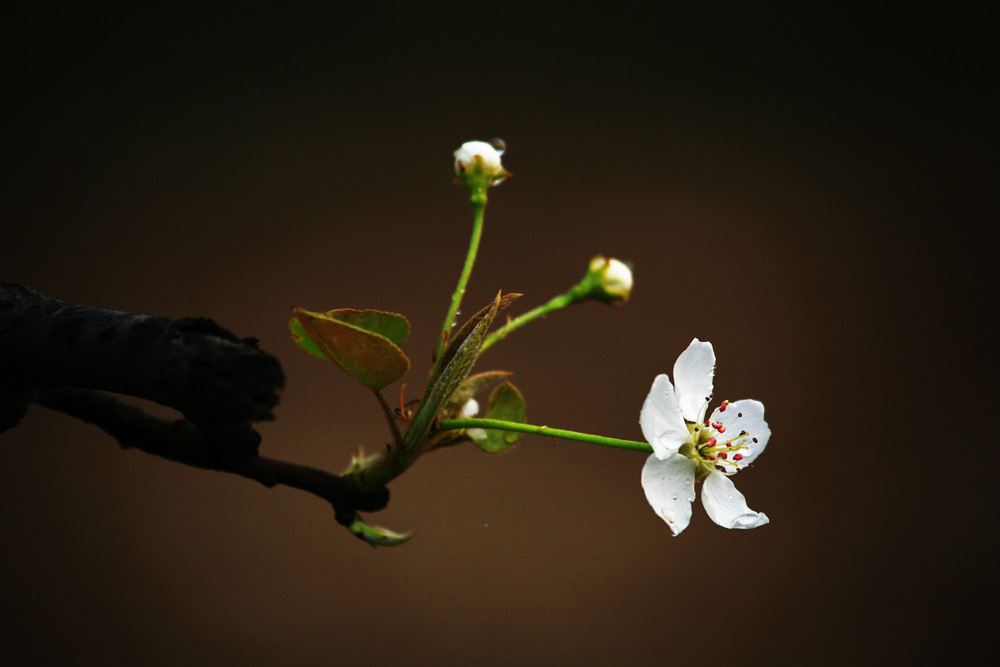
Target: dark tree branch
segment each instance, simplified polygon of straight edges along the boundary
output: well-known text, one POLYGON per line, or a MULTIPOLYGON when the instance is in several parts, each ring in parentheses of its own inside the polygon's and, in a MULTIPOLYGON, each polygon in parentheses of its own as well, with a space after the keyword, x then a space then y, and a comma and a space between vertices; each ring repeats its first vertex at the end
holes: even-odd
POLYGON ((285 379, 278 359, 258 348, 255 339, 240 339, 208 319, 177 319, 129 313, 58 301, 21 286, 0 283, 0 433, 16 425, 33 401, 97 426, 116 439, 123 448, 132 448, 186 465, 240 475, 269 487, 283 485, 307 491, 333 504, 339 522, 349 524, 357 510, 374 511, 386 506, 389 491, 384 488, 360 498, 347 496, 342 477, 320 470, 258 455, 260 437, 250 423, 271 419, 285 379), (186 419, 162 420, 103 392, 110 391, 152 400, 179 410, 186 419))
POLYGON ((0 374, 10 394, 20 387, 76 386, 145 398, 175 408, 206 433, 249 422, 271 420, 285 381, 278 359, 258 348, 256 339, 240 339, 211 320, 202 318, 175 319, 129 313, 56 300, 19 285, 0 284, 0 374))
MULTIPOLYGON (((189 421, 160 419, 104 393, 86 389, 61 387, 40 390, 37 400, 38 404, 67 414, 97 426, 116 439, 123 449, 133 448, 166 459, 198 468, 236 474, 258 482, 269 488, 282 484, 308 492, 331 503, 340 515, 354 510, 375 511, 384 507, 388 500, 388 489, 361 498, 346 498, 342 477, 322 470, 231 449, 227 441, 219 442, 205 436, 189 421)), ((253 437, 259 441, 259 435, 250 428, 253 437)))

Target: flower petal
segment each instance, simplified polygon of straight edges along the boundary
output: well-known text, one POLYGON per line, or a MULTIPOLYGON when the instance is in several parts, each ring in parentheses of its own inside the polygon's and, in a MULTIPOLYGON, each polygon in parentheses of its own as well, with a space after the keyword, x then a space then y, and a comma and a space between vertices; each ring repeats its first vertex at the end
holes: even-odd
POLYGON ((674 366, 674 378, 677 388, 677 393, 683 417, 689 421, 699 423, 703 420, 713 389, 713 378, 716 359, 712 345, 708 342, 702 342, 695 338, 689 346, 678 358, 674 366))
POLYGON ((711 472, 705 479, 702 490, 702 501, 706 511, 711 519, 720 526, 732 529, 749 529, 758 527, 768 523, 769 519, 764 513, 760 513, 750 510, 746 503, 744 495, 737 490, 729 477, 719 472, 711 472))
POLYGON ((749 399, 726 403, 725 409, 717 408, 713 413, 710 421, 714 424, 721 424, 726 431, 714 435, 720 443, 728 441, 731 446, 742 447, 736 452, 742 456, 738 461, 731 453, 727 460, 734 462, 738 469, 744 468, 755 460, 764 449, 771 435, 770 429, 764 418, 764 405, 758 401, 749 399))
POLYGON ((675 537, 687 527, 692 515, 692 503, 695 497, 694 486, 696 463, 678 453, 662 460, 653 455, 649 456, 642 470, 641 481, 647 500, 656 512, 667 524, 675 537))
POLYGON ((640 416, 640 425, 645 438, 653 448, 654 453, 659 459, 664 459, 677 451, 679 447, 690 440, 691 436, 683 418, 676 394, 667 375, 661 374, 656 377, 644 402, 640 416))

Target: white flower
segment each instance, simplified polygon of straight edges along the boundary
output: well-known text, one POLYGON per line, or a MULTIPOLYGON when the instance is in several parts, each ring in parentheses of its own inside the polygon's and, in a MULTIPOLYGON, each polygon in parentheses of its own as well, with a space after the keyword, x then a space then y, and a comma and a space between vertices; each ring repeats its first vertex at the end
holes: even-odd
POLYGON ((743 495, 737 491, 729 477, 753 462, 764 449, 770 436, 770 430, 764 419, 764 406, 756 400, 724 401, 706 421, 705 414, 712 395, 715 355, 711 344, 694 339, 673 365, 676 389, 664 373, 656 377, 642 408, 640 422, 643 434, 654 450, 642 470, 642 485, 647 499, 656 512, 665 520, 675 536, 686 528, 691 518, 695 480, 703 477, 702 502, 710 518, 722 527, 745 529, 760 527, 770 521, 766 515, 749 509, 743 495))
POLYGON ((471 141, 463 144, 458 150, 454 151, 455 163, 455 171, 460 181, 471 173, 480 173, 486 177, 488 184, 495 185, 505 179, 509 174, 503 167, 501 163, 501 155, 504 150, 499 150, 490 143, 479 141, 471 141))

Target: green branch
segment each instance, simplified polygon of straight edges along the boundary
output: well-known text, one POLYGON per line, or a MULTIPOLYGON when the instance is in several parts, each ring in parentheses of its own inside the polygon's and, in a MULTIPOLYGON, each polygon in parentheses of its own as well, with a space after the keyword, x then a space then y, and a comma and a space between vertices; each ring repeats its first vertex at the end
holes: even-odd
POLYGON ((562 308, 586 300, 586 294, 578 284, 568 292, 555 297, 548 302, 529 311, 509 321, 502 327, 487 337, 481 349, 480 355, 496 343, 505 338, 508 334, 530 322, 562 308))
POLYGON ((444 431, 477 428, 488 430, 496 430, 509 431, 533 434, 600 445, 610 447, 652 453, 652 448, 648 443, 644 442, 625 440, 566 430, 499 420, 474 418, 443 420, 439 422, 439 431, 444 431))
POLYGON ((483 226, 484 212, 487 200, 485 189, 473 191, 471 198, 474 213, 473 228, 470 244, 462 271, 457 285, 452 297, 451 304, 444 322, 436 351, 435 362, 440 359, 444 351, 448 337, 456 318, 477 254, 483 226))

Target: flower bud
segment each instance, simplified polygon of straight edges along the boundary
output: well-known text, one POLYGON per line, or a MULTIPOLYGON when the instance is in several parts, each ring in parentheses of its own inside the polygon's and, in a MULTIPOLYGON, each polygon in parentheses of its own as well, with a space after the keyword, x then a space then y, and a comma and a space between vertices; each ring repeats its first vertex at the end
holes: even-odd
MULTIPOLYGON (((479 407, 478 402, 474 399, 469 399, 462 407, 460 411, 460 418, 471 418, 476 416, 479 411, 479 407)), ((486 440, 487 436, 485 430, 478 428, 471 428, 466 430, 465 434, 474 442, 481 442, 486 440)))
MULTIPOLYGON (((502 148, 499 150, 490 143, 479 141, 471 141, 463 144, 459 149, 454 152, 455 162, 455 170, 459 182, 468 187, 484 188, 499 184, 510 175, 502 166, 501 161, 502 148)), ((502 147, 502 141, 493 140, 502 147)))
POLYGON ((620 305, 628 300, 633 284, 633 275, 630 267, 618 259, 608 258, 598 255, 591 260, 588 271, 583 283, 589 288, 586 296, 600 301, 616 305, 620 305))

